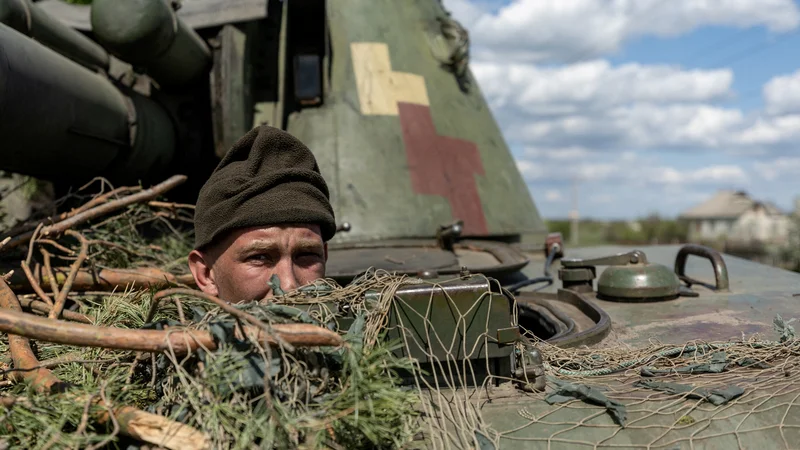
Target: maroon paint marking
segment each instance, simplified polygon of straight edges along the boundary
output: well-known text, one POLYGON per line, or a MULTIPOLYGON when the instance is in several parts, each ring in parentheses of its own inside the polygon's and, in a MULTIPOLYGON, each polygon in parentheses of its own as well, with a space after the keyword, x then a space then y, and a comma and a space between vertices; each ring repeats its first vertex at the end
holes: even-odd
POLYGON ((438 135, 428 106, 398 102, 399 114, 413 189, 416 193, 442 196, 448 200, 453 217, 464 221, 464 235, 488 235, 488 228, 474 174, 485 174, 482 162, 477 146, 469 141, 438 135))

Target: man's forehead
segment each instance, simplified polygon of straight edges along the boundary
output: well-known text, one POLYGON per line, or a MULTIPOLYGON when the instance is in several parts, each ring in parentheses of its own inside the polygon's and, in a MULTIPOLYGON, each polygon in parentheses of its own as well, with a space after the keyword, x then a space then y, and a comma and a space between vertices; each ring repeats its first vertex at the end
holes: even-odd
POLYGON ((232 234, 227 241, 227 245, 231 247, 237 247, 248 246, 252 244, 265 245, 265 244, 282 245, 293 243, 304 245, 311 243, 322 245, 322 241, 320 226, 312 224, 310 225, 299 224, 297 225, 271 226, 269 227, 254 227, 238 230, 232 234))

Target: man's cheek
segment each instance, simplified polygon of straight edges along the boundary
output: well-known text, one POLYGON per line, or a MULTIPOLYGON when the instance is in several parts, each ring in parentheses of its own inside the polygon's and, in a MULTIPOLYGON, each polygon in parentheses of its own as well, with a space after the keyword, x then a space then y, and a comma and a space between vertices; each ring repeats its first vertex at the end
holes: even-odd
POLYGON ((269 286, 268 282, 273 272, 272 268, 262 267, 255 267, 249 266, 242 269, 238 274, 236 281, 238 285, 238 289, 251 300, 255 299, 259 299, 266 295, 269 290, 269 286))
POLYGON ((325 273, 325 264, 316 264, 312 266, 304 269, 301 273, 301 279, 298 280, 301 286, 302 285, 308 284, 316 280, 324 277, 325 273))

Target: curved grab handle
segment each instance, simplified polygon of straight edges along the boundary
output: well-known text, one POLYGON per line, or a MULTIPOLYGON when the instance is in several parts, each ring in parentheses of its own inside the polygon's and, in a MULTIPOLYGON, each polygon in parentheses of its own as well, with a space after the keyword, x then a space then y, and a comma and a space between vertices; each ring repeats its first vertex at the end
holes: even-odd
POLYGON ((714 270, 716 285, 715 290, 720 291, 727 291, 729 288, 729 279, 727 267, 720 253, 708 247, 694 244, 687 244, 680 249, 676 257, 675 266, 675 272, 680 279, 691 285, 694 284, 706 285, 701 281, 697 280, 687 276, 685 272, 686 261, 689 255, 692 255, 708 259, 711 263, 714 270))

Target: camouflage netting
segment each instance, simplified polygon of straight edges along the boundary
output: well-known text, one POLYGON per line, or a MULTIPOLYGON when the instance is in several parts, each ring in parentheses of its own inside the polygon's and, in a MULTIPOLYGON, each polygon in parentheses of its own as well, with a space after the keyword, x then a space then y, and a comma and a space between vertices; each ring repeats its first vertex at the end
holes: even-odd
MULTIPOLYGON (((795 403, 799 396, 797 358, 800 343, 796 338, 785 336, 777 342, 746 339, 736 342, 691 342, 682 347, 663 346, 654 344, 642 349, 623 348, 566 350, 540 345, 547 358, 548 387, 546 392, 535 395, 535 400, 516 405, 515 414, 508 415, 507 426, 496 430, 503 448, 528 448, 532 445, 546 445, 550 448, 747 448, 794 448, 800 426, 800 406, 795 403)), ((505 408, 514 408, 516 402, 510 401, 505 408)), ((487 408, 484 413, 497 409, 487 408)))
MULTIPOLYGON (((53 322, 74 329, 74 322, 125 329, 205 332, 213 338, 193 352, 180 352, 181 339, 155 353, 48 343, 48 339, 30 339, 37 368, 16 367, 6 334, 0 340, 0 404, 0 446, 15 448, 145 448, 144 440, 176 449, 175 426, 154 427, 161 435, 145 437, 131 431, 133 419, 119 408, 125 404, 192 428, 182 436, 184 448, 537 448, 793 448, 800 437, 800 421, 797 355, 800 345, 790 324, 776 317, 777 341, 745 336, 737 342, 690 342, 680 348, 651 343, 641 347, 559 349, 531 337, 513 346, 509 376, 500 376, 490 361, 490 318, 477 313, 508 302, 494 281, 477 277, 489 287, 455 298, 438 283, 371 270, 344 288, 327 279, 274 298, 272 302, 222 308, 211 299, 180 284, 186 274, 185 257, 192 245, 190 206, 159 202, 155 195, 46 235, 48 229, 70 218, 45 221, 45 227, 21 226, 1 254, 16 272, 8 278, 27 314, 51 315, 62 299, 65 311, 53 322), (114 292, 92 292, 110 287, 71 275, 84 271, 95 275, 111 269, 158 271, 161 282, 118 289, 114 292), (303 346, 287 344, 276 331, 286 324, 302 324, 342 338, 344 345, 303 346), (534 346, 542 353, 546 389, 532 393, 536 381, 510 377, 510 373, 536 365, 530 355, 534 346), (431 294, 412 305, 405 294, 411 287, 431 294), (41 369, 61 381, 42 390, 41 369), (22 274, 20 260, 26 261, 32 277, 22 274), (409 354, 424 354, 420 360, 402 357, 409 354), (20 233, 31 234, 19 243, 20 233)), ((88 200, 95 205, 74 215, 144 192, 136 188, 122 188, 88 200)), ((280 294, 280 280, 272 279, 273 289, 280 294)), ((98 340, 111 338, 98 332, 98 340)))

